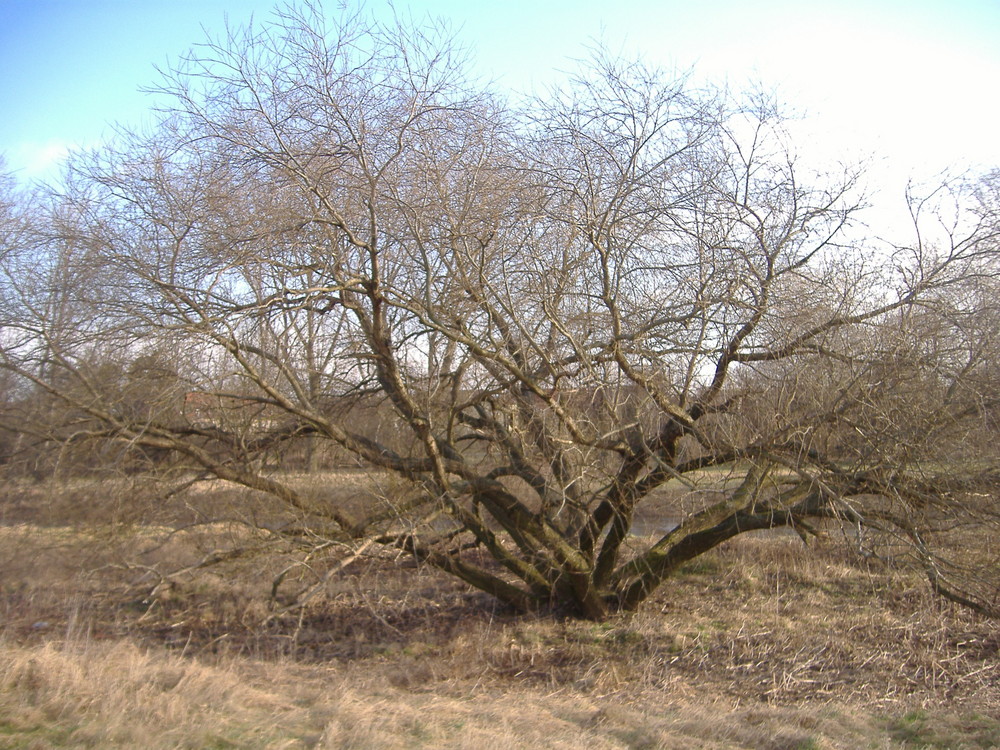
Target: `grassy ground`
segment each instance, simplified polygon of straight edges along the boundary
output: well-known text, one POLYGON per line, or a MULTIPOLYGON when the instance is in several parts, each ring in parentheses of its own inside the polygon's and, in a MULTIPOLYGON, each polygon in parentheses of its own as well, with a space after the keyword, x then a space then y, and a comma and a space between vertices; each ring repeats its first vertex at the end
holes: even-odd
POLYGON ((363 557, 328 578, 305 607, 283 610, 288 596, 322 580, 342 551, 301 564, 293 549, 258 545, 242 524, 211 523, 184 530, 127 520, 111 525, 99 509, 106 500, 90 489, 87 523, 58 525, 58 517, 32 518, 21 499, 0 530, 0 748, 539 748, 1000 748, 1000 636, 995 625, 931 597, 921 580, 851 555, 832 543, 806 550, 796 538, 765 536, 740 538, 691 564, 637 614, 598 624, 543 618, 515 618, 477 594, 428 570, 382 557, 363 557), (162 581, 154 571, 202 560, 207 550, 237 547, 246 554, 162 581), (284 572, 274 600, 271 585, 284 572))

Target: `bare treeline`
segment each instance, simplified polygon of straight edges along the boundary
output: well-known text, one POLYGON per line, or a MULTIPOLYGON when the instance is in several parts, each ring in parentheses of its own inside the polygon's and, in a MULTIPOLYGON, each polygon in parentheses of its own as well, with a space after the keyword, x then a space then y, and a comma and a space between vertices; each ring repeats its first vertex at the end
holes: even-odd
POLYGON ((854 530, 844 538, 860 546, 871 532, 902 544, 940 592, 985 612, 997 611, 996 557, 947 557, 996 530, 1000 184, 995 175, 911 194, 912 231, 893 245, 856 220, 863 207, 855 169, 818 173, 800 165, 777 108, 767 97, 727 95, 600 52, 560 89, 516 106, 474 80, 448 32, 430 25, 382 25, 347 11, 332 19, 308 6, 199 48, 162 78, 159 125, 72 160, 60 189, 25 191, 3 185, 1 310, 5 445, 10 468, 31 448, 36 471, 113 465, 139 471, 175 466, 258 490, 297 515, 313 539, 396 547, 524 611, 550 607, 589 619, 636 607, 684 563, 742 532, 787 527, 808 538, 839 522, 854 530), (367 513, 300 492, 285 470, 348 461, 399 477, 394 513, 367 513), (669 484, 686 489, 675 520, 650 539, 633 534, 636 515, 669 484))

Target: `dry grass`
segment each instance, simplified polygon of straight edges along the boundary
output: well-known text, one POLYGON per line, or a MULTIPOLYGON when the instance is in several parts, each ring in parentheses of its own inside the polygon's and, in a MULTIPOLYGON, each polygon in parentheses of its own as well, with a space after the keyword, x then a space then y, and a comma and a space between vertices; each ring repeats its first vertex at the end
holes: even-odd
POLYGON ((80 642, 31 646, 2 645, 0 658, 0 748, 90 747, 95 748, 474 748, 721 748, 994 747, 1000 738, 996 723, 968 712, 959 717, 946 712, 907 712, 892 720, 841 702, 792 707, 763 704, 741 705, 711 697, 679 696, 670 691, 624 701, 598 692, 569 688, 545 690, 530 686, 502 689, 448 682, 405 688, 386 684, 384 674, 358 668, 230 659, 210 663, 157 650, 145 651, 126 641, 102 643, 80 642))
POLYGON ((994 625, 930 596, 923 582, 831 546, 807 551, 795 537, 746 536, 692 563, 638 614, 598 624, 543 618, 515 618, 477 594, 428 570, 372 555, 333 575, 306 607, 286 611, 268 596, 276 575, 287 570, 278 598, 319 581, 342 551, 293 567, 294 550, 264 542, 239 523, 208 523, 183 530, 160 508, 157 524, 89 522, 71 527, 30 522, 30 508, 18 508, 20 523, 0 527, 0 748, 94 747, 208 748, 512 748, 525 747, 690 748, 1000 747, 1000 637, 994 625), (246 548, 241 557, 161 581, 152 571, 197 563, 213 548, 246 548))
POLYGON ((157 650, 143 650, 126 641, 0 647, 0 748, 92 747, 97 748, 457 748, 788 748, 995 747, 1000 738, 997 723, 975 713, 940 710, 877 712, 838 702, 789 707, 760 703, 738 704, 709 695, 678 695, 669 690, 626 699, 569 686, 547 691, 528 685, 486 688, 452 681, 400 688, 387 683, 385 669, 373 671, 356 666, 327 666, 235 659, 205 661, 157 650))

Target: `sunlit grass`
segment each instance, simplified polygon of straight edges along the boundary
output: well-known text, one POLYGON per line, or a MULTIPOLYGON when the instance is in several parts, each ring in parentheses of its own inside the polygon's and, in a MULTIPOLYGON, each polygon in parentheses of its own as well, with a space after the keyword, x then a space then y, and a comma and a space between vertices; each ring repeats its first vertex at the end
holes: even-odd
MULTIPOLYGON (((1000 682, 997 632, 991 624, 933 597, 920 577, 823 541, 808 549, 794 536, 741 537, 684 566, 640 612, 596 624, 548 617, 516 617, 450 578, 381 553, 367 555, 326 580, 319 593, 301 607, 288 607, 292 595, 315 583, 347 550, 334 545, 302 563, 301 550, 254 531, 238 519, 205 518, 196 524, 121 522, 111 515, 61 523, 20 521, 0 527, 0 747, 297 748, 718 748, 995 747, 999 730, 1000 682), (162 573, 196 563, 212 550, 243 546, 253 553, 163 579, 162 573), (271 586, 283 574, 275 601, 271 586)), ((218 484, 155 509, 164 520, 198 502, 229 512, 246 498, 218 484)), ((330 485, 341 478, 333 474, 295 480, 330 485)), ((372 481, 352 474, 343 483, 372 481)))

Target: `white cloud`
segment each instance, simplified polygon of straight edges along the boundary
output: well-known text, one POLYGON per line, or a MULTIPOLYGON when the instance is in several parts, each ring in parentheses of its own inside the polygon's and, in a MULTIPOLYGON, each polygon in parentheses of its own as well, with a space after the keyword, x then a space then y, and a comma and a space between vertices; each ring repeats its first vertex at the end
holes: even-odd
POLYGON ((57 177, 60 166, 71 152, 79 148, 78 144, 57 140, 50 140, 45 142, 27 141, 18 143, 5 153, 6 168, 15 174, 18 179, 24 182, 39 180, 49 180, 57 177))

